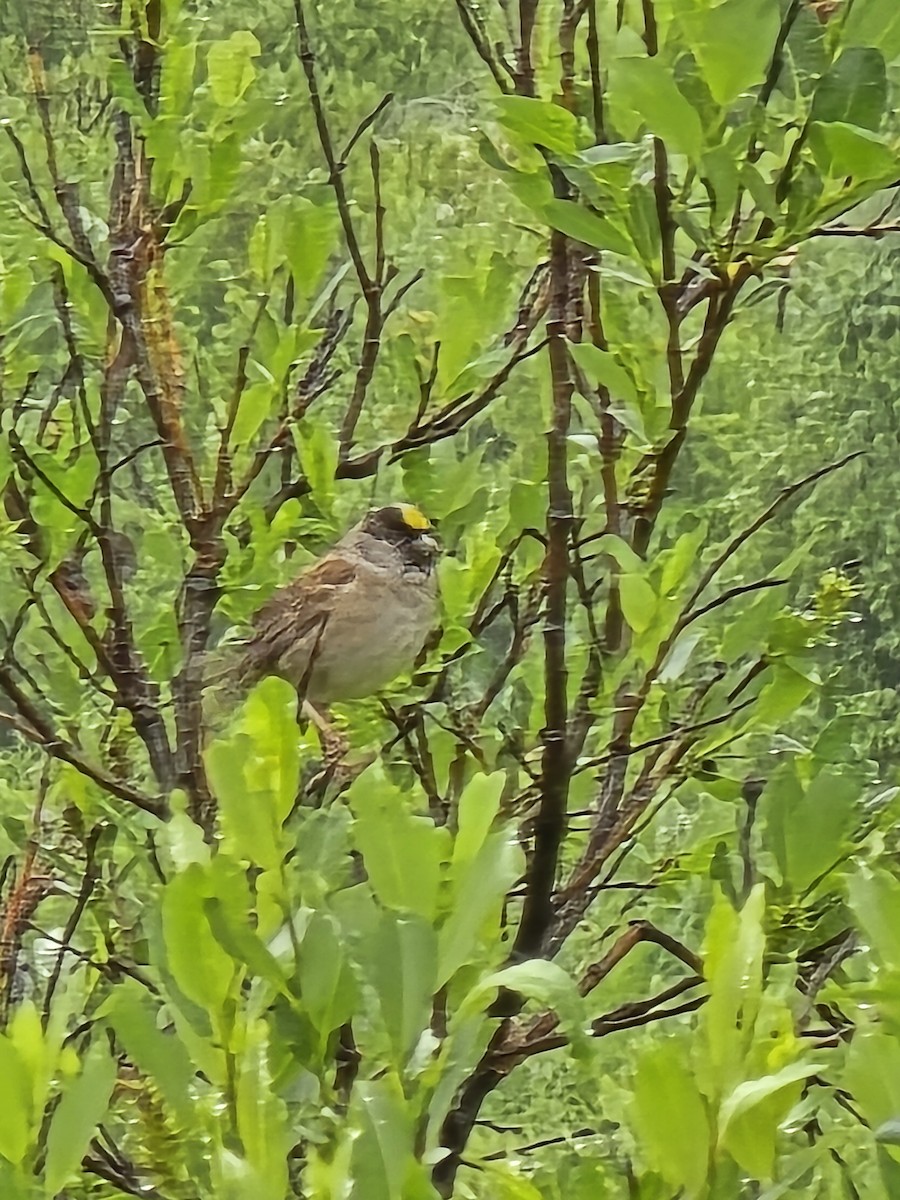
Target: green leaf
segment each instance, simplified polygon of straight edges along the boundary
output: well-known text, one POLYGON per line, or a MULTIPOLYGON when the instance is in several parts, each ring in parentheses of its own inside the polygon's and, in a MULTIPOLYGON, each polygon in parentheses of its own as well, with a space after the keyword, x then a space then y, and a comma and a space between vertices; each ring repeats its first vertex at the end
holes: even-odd
POLYGON ((400 916, 394 913, 382 912, 373 936, 362 941, 366 977, 377 993, 383 1022, 392 1046, 394 1064, 399 1068, 403 1067, 423 1031, 430 1021, 434 993, 437 989, 437 937, 430 923, 417 916, 400 916))
POLYGON ((610 86, 613 97, 640 116, 650 132, 662 138, 672 149, 693 159, 699 158, 702 145, 702 129, 699 115, 678 88, 670 70, 656 57, 621 58, 613 62, 610 72, 610 86))
POLYGON ((723 107, 730 106, 737 97, 754 85, 762 82, 771 59, 774 45, 780 27, 781 13, 778 0, 727 0, 716 6, 704 4, 678 10, 678 17, 705 80, 716 102, 723 107))
POLYGON ((886 70, 883 55, 872 47, 850 47, 845 49, 817 86, 811 110, 812 120, 820 122, 839 122, 875 131, 880 126, 886 110, 888 97, 886 70))
POLYGON ((280 389, 273 383, 267 380, 256 382, 245 388, 240 398, 230 438, 230 446, 235 450, 251 448, 255 437, 264 423, 269 419, 280 399, 280 389))
POLYGON ((854 1099, 871 1127, 877 1128, 900 1113, 900 1041, 877 1025, 863 1023, 855 1031, 848 1053, 843 1085, 852 1090, 854 1099))
POLYGON ((145 989, 134 980, 125 979, 116 987, 110 1007, 106 1011, 116 1035, 131 1060, 146 1074, 156 1082, 166 1103, 182 1124, 190 1124, 193 1112, 189 1089, 195 1072, 186 1049, 174 1033, 163 1033, 158 1024, 158 1009, 145 989))
POLYGON ((840 180, 849 177, 857 182, 880 179, 889 180, 897 174, 897 155, 881 137, 867 130, 841 122, 825 124, 815 122, 811 125, 809 141, 817 162, 823 171, 832 178, 840 180))
POLYGON ((494 100, 500 123, 510 132, 532 144, 565 154, 574 154, 578 148, 578 120, 569 110, 549 101, 519 96, 502 96, 494 100))
POLYGON ((868 940, 878 955, 886 965, 900 969, 900 881, 885 871, 873 872, 862 866, 850 879, 848 887, 850 905, 868 940))
MULTIPOLYGON (((203 900, 203 909, 216 940, 236 962, 248 967, 252 974, 267 981, 283 994, 287 991, 285 975, 279 964, 250 925, 248 912, 236 913, 232 904, 225 904, 219 896, 209 896, 203 900)), ((214 861, 214 865, 221 859, 221 855, 214 861)))
POLYGON ((894 1117, 878 1126, 873 1135, 876 1142, 888 1145, 900 1146, 900 1117, 894 1117))
POLYGON ((100 1037, 91 1044, 80 1075, 67 1088, 54 1112, 47 1139, 47 1153, 45 1171, 45 1184, 48 1197, 55 1196, 71 1177, 78 1172, 84 1155, 97 1126, 106 1115, 116 1080, 116 1065, 104 1038, 100 1037))
POLYGON ((379 1079, 359 1082, 354 1088, 349 1123, 359 1132, 353 1140, 352 1165, 353 1186, 347 1200, 430 1200, 438 1196, 429 1185, 423 1166, 417 1163, 413 1154, 413 1130, 412 1115, 398 1079, 391 1073, 379 1079))
POLYGON ((538 210, 549 225, 572 238, 599 249, 606 249, 627 257, 633 254, 633 246, 625 233, 605 217, 598 216, 574 201, 556 199, 543 203, 538 210))
POLYGON ((707 1079, 701 1085, 705 1092, 714 1094, 733 1088, 739 1080, 745 1051, 751 1039, 762 993, 762 961, 765 944, 762 922, 765 906, 765 890, 763 885, 756 885, 739 914, 722 895, 718 897, 709 919, 704 950, 704 973, 710 989, 710 997, 703 1009, 701 1019, 706 1037, 704 1068, 707 1079))
POLYGON ((684 1043, 668 1040, 641 1053, 633 1085, 635 1126, 650 1164, 675 1188, 683 1188, 688 1196, 697 1194, 706 1178, 711 1136, 704 1102, 685 1059, 684 1043))
POLYGON ((305 197, 287 196, 279 198, 270 208, 267 213, 273 251, 284 255, 291 270, 297 295, 302 299, 307 299, 319 284, 326 266, 335 249, 339 227, 336 209, 329 203, 316 203, 305 197))
POLYGON ((253 1196, 259 1200, 283 1200, 288 1190, 288 1159, 292 1140, 288 1127, 287 1106, 275 1092, 268 1056, 268 1026, 264 1020, 256 1020, 247 1024, 244 1046, 237 1065, 236 1102, 237 1128, 247 1161, 255 1175, 253 1196))
POLYGON ((603 534, 596 542, 596 552, 608 555, 616 562, 623 571, 633 573, 642 571, 645 566, 644 562, 625 540, 614 534, 603 534))
POLYGON ((320 506, 327 512, 333 499, 335 475, 338 463, 338 443, 330 422, 305 419, 291 427, 303 472, 309 482, 313 495, 320 506))
POLYGON ((633 379, 626 369, 613 354, 589 343, 572 343, 569 348, 573 358, 594 385, 603 385, 609 390, 611 398, 618 399, 635 406, 639 405, 638 393, 633 379))
POLYGON ((295 802, 299 785, 300 736, 296 721, 296 692, 286 681, 272 676, 258 684, 246 700, 232 734, 213 743, 205 754, 210 781, 219 803, 226 843, 235 857, 243 857, 267 869, 276 869, 290 846, 282 827, 295 802))
POLYGON ((251 60, 261 54, 260 44, 253 34, 245 30, 239 30, 232 33, 227 40, 214 42, 208 51, 207 66, 211 93, 216 103, 226 108, 234 105, 243 96, 255 77, 256 70, 251 60))
POLYGON ((449 856, 449 838, 446 830, 436 828, 430 819, 412 815, 404 809, 404 796, 371 770, 356 781, 351 791, 351 806, 355 817, 354 836, 363 857, 372 888, 380 901, 387 907, 417 913, 432 922, 436 914, 439 883, 443 864, 449 856))
POLYGON ((774 1172, 776 1142, 779 1126, 799 1098, 803 1083, 810 1076, 823 1069, 821 1064, 794 1063, 771 1075, 741 1083, 724 1099, 719 1112, 719 1140, 746 1172, 756 1179, 771 1179, 774 1172))
POLYGON ((206 1010, 215 1018, 220 1017, 238 974, 236 965, 214 936, 204 910, 204 903, 211 891, 208 876, 201 866, 194 864, 170 880, 164 890, 162 904, 162 927, 169 969, 177 985, 187 998, 206 1010))
POLYGON ((482 774, 475 775, 466 786, 460 797, 457 808, 457 832, 454 840, 451 871, 451 878, 458 881, 483 846, 498 812, 506 776, 503 772, 498 771, 488 775, 482 774))
POLYGON ((661 683, 675 682, 684 673, 696 647, 703 637, 703 632, 699 630, 693 630, 679 636, 671 650, 658 674, 658 678, 661 683))
POLYGON ((0 1105, 0 1155, 11 1163, 16 1164, 22 1161, 29 1147, 32 1115, 32 1086, 26 1066, 17 1050, 7 1036, 0 1034, 0 1078, 3 1082, 3 1101, 0 1105))
POLYGON ((507 892, 521 875, 524 863, 521 850, 510 831, 498 830, 487 838, 473 859, 466 864, 454 862, 452 871, 453 897, 449 914, 439 932, 439 962, 437 986, 444 986, 458 969, 473 961, 480 961, 479 949, 483 940, 486 948, 496 949, 496 938, 507 892))
POLYGON ((569 1038, 575 1051, 581 1054, 590 1044, 590 1039, 585 1031, 586 1020, 585 1003, 569 974, 556 963, 548 960, 532 960, 515 964, 488 975, 469 991, 459 1007, 458 1016, 462 1018, 486 1009, 499 989, 508 989, 530 999, 535 999, 555 1010, 560 1019, 560 1025, 569 1038))
POLYGON ((852 775, 843 774, 840 767, 829 767, 820 772, 804 790, 794 775, 787 772, 779 772, 770 783, 764 796, 764 811, 769 838, 781 871, 797 893, 802 892, 839 860, 846 847, 860 793, 860 782, 852 775))
POLYGON ((841 29, 841 41, 846 46, 874 47, 882 51, 887 61, 892 62, 900 53, 900 9, 894 0, 866 0, 866 3, 854 3, 847 13, 841 29))
POLYGON ((301 943, 298 975, 301 991, 301 1002, 310 1019, 324 1039, 353 1016, 357 993, 355 980, 348 964, 337 924, 333 918, 321 912, 315 912, 311 917, 301 943))
POLYGON ((808 678, 781 662, 775 662, 769 682, 762 688, 755 712, 755 720, 760 724, 778 724, 786 717, 794 713, 813 690, 813 685, 808 678))
POLYGON ((626 573, 619 577, 620 598, 623 616, 631 629, 637 633, 645 632, 652 625, 657 609, 657 597, 650 584, 640 574, 626 573))
POLYGON ((660 594, 664 597, 668 597, 675 593, 697 564, 698 555, 706 540, 708 530, 706 521, 699 521, 694 528, 680 535, 674 545, 660 554, 657 561, 664 564, 660 583, 660 594))

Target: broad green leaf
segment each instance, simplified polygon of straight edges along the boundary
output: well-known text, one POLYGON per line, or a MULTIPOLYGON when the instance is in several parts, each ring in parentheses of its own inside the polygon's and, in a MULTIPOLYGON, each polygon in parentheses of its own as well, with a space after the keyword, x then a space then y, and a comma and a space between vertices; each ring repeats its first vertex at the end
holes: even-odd
POLYGON ((162 926, 168 964, 176 983, 187 998, 207 1010, 214 1019, 219 1017, 236 981, 238 969, 232 958, 221 946, 210 928, 203 905, 211 890, 206 872, 195 863, 170 880, 164 890, 162 904, 162 926))
POLYGON ((159 1028, 157 1007, 145 989, 133 980, 125 979, 115 990, 111 1005, 106 1012, 118 1040, 137 1067, 155 1081, 167 1105, 182 1124, 190 1124, 192 1115, 190 1089, 194 1068, 185 1047, 174 1033, 165 1033, 159 1028))
POLYGON ((39 1013, 33 1001, 26 999, 20 1002, 8 1022, 7 1035, 21 1061, 26 1075, 31 1077, 31 1106, 29 1111, 39 1112, 43 1109, 58 1075, 60 1053, 68 1032, 68 1021, 78 1013, 78 1000, 75 987, 69 986, 57 992, 51 1014, 45 1031, 39 1013))
POLYGON ((494 100, 500 123, 510 132, 533 144, 565 154, 574 154, 578 148, 578 122, 576 117, 561 105, 543 100, 519 96, 501 96, 494 100))
POLYGON ((22 1161, 28 1149, 31 1134, 32 1106, 32 1087, 26 1067, 21 1057, 7 1036, 0 1034, 0 1078, 3 1082, 3 1101, 0 1105, 0 1155, 11 1163, 16 1164, 22 1161))
POLYGON ((296 692, 286 681, 270 676, 254 688, 244 705, 233 733, 213 743, 205 754, 211 784, 219 803, 226 840, 234 855, 246 858, 267 869, 277 869, 289 847, 282 827, 295 802, 299 785, 299 732, 296 722, 296 692))
POLYGON ((810 143, 819 165, 831 178, 838 180, 850 177, 856 182, 893 178, 897 168, 897 155, 882 138, 866 129, 837 121, 825 124, 813 122, 810 129, 810 143))
POLYGON ((845 1074, 846 1086, 851 1089, 854 1099, 871 1127, 876 1128, 900 1113, 900 1041, 875 1025, 864 1023, 855 1033, 848 1052, 845 1074))
POLYGON ((198 43, 192 39, 182 42, 171 36, 166 41, 165 52, 161 57, 161 68, 159 94, 160 98, 159 106, 161 118, 180 115, 188 109, 194 90, 194 76, 198 43))
POLYGON ((743 91, 762 82, 771 59, 781 20, 779 0, 725 0, 722 4, 683 5, 676 10, 703 77, 718 105, 729 107, 743 91))
POLYGON ((900 1146, 900 1117, 895 1117, 884 1122, 874 1131, 873 1136, 876 1142, 888 1145, 900 1146))
POLYGON ((760 724, 776 724, 794 713, 813 690, 813 685, 808 678, 784 663, 776 661, 768 683, 763 687, 755 711, 755 720, 760 724))
POLYGON ((404 916, 391 912, 382 912, 373 936, 360 943, 358 953, 362 958, 366 979, 377 994, 383 1022, 391 1043, 393 1061, 399 1070, 404 1066, 419 1037, 428 1024, 431 1016, 433 996, 436 990, 437 954, 437 937, 430 924, 418 916, 404 916))
POLYGON ((762 957, 766 942, 761 922, 765 909, 765 891, 763 885, 756 885, 740 913, 736 912, 723 896, 718 897, 708 922, 704 951, 704 973, 710 989, 709 1000, 702 1010, 701 1021, 705 1032, 706 1048, 702 1067, 705 1080, 701 1085, 705 1093, 713 1095, 730 1091, 741 1081, 740 1073, 744 1055, 750 1044, 762 993, 762 957))
POLYGON ((875 131, 881 125, 887 106, 887 82, 884 58, 878 50, 870 47, 850 47, 844 50, 817 86, 811 112, 812 119, 822 123, 839 122, 875 131))
POLYGON ((860 790, 859 781, 851 775, 842 774, 839 768, 825 768, 804 789, 792 773, 780 772, 774 777, 765 793, 763 810, 770 843, 785 878, 799 894, 837 862, 845 850, 860 790))
POLYGON ((591 212, 583 206, 573 201, 557 199, 542 204, 538 210, 541 216, 554 228, 574 239, 599 249, 606 249, 627 257, 633 253, 633 247, 627 235, 608 219, 591 212))
POLYGON ((771 1075, 741 1083, 724 1099, 719 1112, 719 1140, 746 1172, 756 1179, 768 1179, 773 1177, 776 1148, 776 1139, 779 1127, 801 1094, 803 1082, 822 1068, 821 1064, 795 1063, 771 1075))
POLYGON ((684 1189, 686 1196, 697 1196, 706 1178, 711 1136, 705 1104, 687 1063, 682 1041, 669 1040, 644 1051, 639 1059, 633 1087, 634 1120, 644 1153, 652 1166, 675 1188, 684 1189))
POLYGON ((642 571, 645 567, 644 562, 625 540, 614 534, 603 534, 597 541, 595 545, 595 552, 610 555, 623 571, 634 573, 642 571))
POLYGON ((313 913, 304 935, 300 950, 300 963, 298 977, 302 1005, 310 1019, 324 1039, 352 1017, 357 996, 356 983, 347 961, 338 926, 332 917, 322 912, 313 913))
POLYGON ((260 44, 255 36, 247 30, 236 30, 226 40, 213 42, 208 52, 207 65, 211 92, 216 103, 225 107, 231 107, 242 97, 254 79, 256 72, 252 59, 262 54, 260 44))
POLYGON ((344 1193, 351 1200, 437 1200, 437 1195, 428 1185, 423 1168, 413 1157, 413 1130, 412 1115, 397 1077, 387 1073, 380 1079, 360 1082, 353 1089, 354 1100, 349 1116, 350 1125, 359 1132, 353 1140, 351 1167, 353 1181, 352 1190, 344 1193))
POLYGON ((638 633, 646 631, 652 625, 657 609, 657 597, 650 584, 640 575, 633 573, 624 573, 618 578, 623 616, 631 629, 638 633))
POLYGON ((93 1041, 86 1056, 81 1073, 65 1090, 52 1118, 47 1138, 47 1152, 45 1170, 45 1184, 48 1197, 53 1197, 79 1169, 83 1157, 98 1125, 106 1115, 116 1080, 116 1065, 102 1036, 93 1041))
POLYGON ((658 674, 659 681, 663 683, 675 681, 681 677, 688 665, 696 647, 703 637, 702 631, 695 629, 679 636, 658 674))
POLYGON ((522 874, 524 864, 521 849, 510 833, 499 829, 487 838, 471 861, 458 869, 455 861, 453 869, 453 902, 448 916, 439 932, 439 953, 438 986, 443 986, 465 963, 481 960, 479 948, 482 941, 498 950, 495 940, 507 892, 522 874))
POLYGON ((639 399, 634 380, 613 354, 589 343, 572 343, 569 349, 578 366, 583 370, 593 384, 599 384, 608 388, 612 399, 620 400, 638 407, 639 399))
POLYGON ((849 880, 848 889, 851 908, 875 951, 886 965, 900 969, 900 881, 884 870, 873 872, 862 866, 849 880))
POLYGON ((516 992, 529 999, 535 999, 555 1010, 560 1018, 560 1025, 569 1038, 575 1051, 583 1054, 590 1045, 590 1039, 585 1031, 586 1021, 585 1001, 580 995, 570 975, 556 963, 548 960, 530 960, 507 967, 486 976, 466 995, 459 1007, 458 1016, 463 1018, 486 1008, 501 988, 516 992))
POLYGON ((292 430, 302 468, 317 502, 326 512, 331 504, 335 483, 335 474, 338 463, 338 445, 336 436, 329 423, 305 419, 293 426, 292 430))
POLYGON ((412 815, 404 808, 404 796, 371 770, 354 783, 351 793, 351 806, 355 817, 354 836, 363 858, 374 893, 385 907, 417 913, 431 921, 436 915, 439 883, 444 862, 449 858, 449 836, 446 830, 436 828, 430 819, 412 815))
POLYGON ((230 445, 235 450, 247 449, 253 446, 254 439, 262 426, 272 415, 280 399, 280 389, 273 383, 267 380, 253 383, 244 389, 239 401, 237 412, 231 432, 230 445))
POLYGON ((643 57, 639 58, 622 58, 613 62, 610 72, 610 85, 613 96, 640 116, 651 133, 660 137, 678 152, 694 159, 699 157, 702 144, 702 129, 699 115, 678 88, 671 72, 658 58, 643 57))
POLYGON ((498 811, 505 780, 505 774, 499 771, 489 775, 479 774, 474 776, 466 786, 460 797, 457 808, 457 832, 454 840, 452 862, 452 876, 457 880, 478 853, 486 840, 498 811))
POLYGON ((900 53, 900 10, 893 0, 866 0, 866 2, 853 4, 847 13, 841 29, 841 41, 845 46, 874 47, 881 50, 888 62, 892 62, 900 53))
POLYGON ((236 1109, 238 1133, 248 1162, 256 1175, 257 1189, 254 1194, 261 1200, 283 1200, 288 1190, 288 1157, 292 1141, 288 1124, 287 1106, 275 1092, 268 1057, 269 1036, 266 1021, 258 1020, 249 1024, 237 1068, 236 1093, 236 1109))
POLYGON ((235 912, 233 905, 226 905, 218 895, 204 898, 203 909, 213 934, 219 943, 235 961, 248 968, 252 974, 270 983, 279 991, 286 992, 286 981, 283 970, 250 924, 248 911, 235 912))
POLYGON ((698 555, 706 540, 707 534, 707 522, 699 521, 693 529, 680 535, 674 546, 658 555, 663 567, 659 590, 662 596, 667 597, 675 592, 697 565, 698 555))
POLYGON ((269 209, 267 215, 273 248, 285 256, 292 273, 297 294, 302 298, 308 298, 321 281, 323 272, 335 247, 339 228, 336 210, 330 203, 317 203, 305 197, 287 196, 279 198, 269 209))

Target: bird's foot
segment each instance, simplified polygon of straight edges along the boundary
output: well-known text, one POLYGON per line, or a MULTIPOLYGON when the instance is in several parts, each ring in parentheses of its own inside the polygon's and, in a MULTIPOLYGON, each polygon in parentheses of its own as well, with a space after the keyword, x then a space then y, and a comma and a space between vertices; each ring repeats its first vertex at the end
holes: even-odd
POLYGON ((309 700, 304 700, 302 704, 302 712, 315 726, 323 753, 324 765, 326 769, 335 767, 344 759, 350 748, 349 739, 333 725, 327 713, 319 710, 309 700))

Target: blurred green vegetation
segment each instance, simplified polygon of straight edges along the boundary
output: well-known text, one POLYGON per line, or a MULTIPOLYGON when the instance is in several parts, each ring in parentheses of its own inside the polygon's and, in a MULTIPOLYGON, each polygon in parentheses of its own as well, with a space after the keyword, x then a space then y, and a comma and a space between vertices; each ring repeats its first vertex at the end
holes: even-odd
POLYGON ((7 3, 0 18, 0 556, 0 839, 3 858, 0 1185, 3 1197, 423 1200, 441 1194, 504 1200, 890 1198, 898 1192, 900 903, 897 876, 898 603, 894 584, 898 287, 893 270, 900 21, 886 0, 830 6, 771 0, 656 2, 656 48, 641 3, 537 4, 531 86, 523 63, 495 49, 518 38, 513 6, 358 0, 307 6, 313 73, 341 170, 329 173, 290 4, 75 0, 7 3), (205 646, 241 629, 264 598, 334 541, 371 502, 411 499, 439 524, 443 623, 415 677, 337 713, 355 754, 377 758, 347 789, 308 790, 321 751, 281 681, 264 681, 224 728, 194 729, 205 646), (547 430, 560 405, 544 344, 553 334, 551 249, 567 234, 567 356, 576 389, 564 435, 573 523, 566 537, 570 766, 550 955, 510 956, 534 865, 547 743, 546 547, 558 515, 548 501, 547 430), (365 356, 369 303, 346 239, 348 218, 380 307, 376 358, 350 445, 338 435, 365 356), (681 430, 667 309, 678 282, 680 358, 699 383, 670 475, 659 467, 681 430), (560 84, 559 18, 581 12, 571 93, 560 84), (612 811, 622 835, 585 883, 594 836, 612 811), (860 456, 791 495, 753 532, 782 490, 860 451, 860 456), (588 45, 594 27, 602 50, 600 110, 588 45), (721 296, 735 306, 703 358, 721 296), (660 147, 666 155, 668 219, 660 220, 660 147), (516 95, 499 99, 486 58, 516 95), (497 1004, 519 997, 499 1033, 497 1004), (714 594, 697 587, 718 560, 714 594))

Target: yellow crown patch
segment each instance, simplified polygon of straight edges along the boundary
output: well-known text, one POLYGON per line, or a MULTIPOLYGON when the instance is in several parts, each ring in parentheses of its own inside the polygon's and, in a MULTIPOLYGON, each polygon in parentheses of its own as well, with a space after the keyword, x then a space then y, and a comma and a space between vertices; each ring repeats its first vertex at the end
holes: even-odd
POLYGON ((403 521, 406 526, 413 530, 423 531, 431 528, 431 524, 421 511, 413 505, 401 503, 396 506, 400 513, 403 521))

